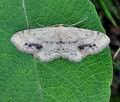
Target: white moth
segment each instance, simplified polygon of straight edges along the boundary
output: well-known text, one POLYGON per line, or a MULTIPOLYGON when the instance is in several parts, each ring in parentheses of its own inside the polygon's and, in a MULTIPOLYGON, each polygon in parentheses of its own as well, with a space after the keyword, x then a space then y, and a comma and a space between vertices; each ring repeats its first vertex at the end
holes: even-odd
POLYGON ((84 29, 73 27, 69 27, 59 26, 57 27, 49 27, 32 29, 24 30, 16 33, 12 36, 11 40, 16 47, 20 50, 27 53, 33 54, 33 56, 39 59, 41 60, 39 61, 46 62, 51 61, 58 58, 63 58, 76 62, 81 61, 81 59, 91 54, 95 54, 101 51, 106 47, 107 47, 110 42, 110 39, 104 34, 100 32, 91 30, 84 29))

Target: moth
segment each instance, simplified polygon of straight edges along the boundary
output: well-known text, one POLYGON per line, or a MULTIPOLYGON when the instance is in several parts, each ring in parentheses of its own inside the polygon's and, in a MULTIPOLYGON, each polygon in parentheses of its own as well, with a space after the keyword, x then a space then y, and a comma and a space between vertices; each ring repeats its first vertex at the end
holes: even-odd
POLYGON ((16 33, 11 37, 11 42, 21 51, 28 53, 33 54, 33 56, 37 58, 41 61, 43 62, 47 62, 51 61, 55 59, 62 58, 67 59, 71 61, 77 62, 82 60, 82 59, 88 55, 95 54, 101 51, 106 47, 107 47, 110 42, 110 41, 109 37, 105 34, 98 31, 89 30, 87 29, 83 29, 75 27, 70 27, 59 26, 55 27, 48 27, 32 29, 23 30, 16 33))

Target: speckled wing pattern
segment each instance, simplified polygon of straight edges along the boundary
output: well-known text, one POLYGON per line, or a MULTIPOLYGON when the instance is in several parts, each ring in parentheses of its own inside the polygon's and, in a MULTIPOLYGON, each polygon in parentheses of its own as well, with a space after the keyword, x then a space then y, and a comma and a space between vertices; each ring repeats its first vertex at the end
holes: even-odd
POLYGON ((46 62, 51 61, 58 58, 63 58, 76 62, 81 61, 81 59, 88 55, 93 54, 95 54, 101 51, 106 47, 107 47, 110 42, 110 40, 108 36, 100 32, 91 30, 84 29, 73 27, 69 27, 59 26, 57 27, 49 27, 41 28, 31 29, 20 31, 14 34, 11 39, 11 42, 20 50, 27 53, 33 54, 33 56, 39 59, 41 60, 39 61, 46 62))

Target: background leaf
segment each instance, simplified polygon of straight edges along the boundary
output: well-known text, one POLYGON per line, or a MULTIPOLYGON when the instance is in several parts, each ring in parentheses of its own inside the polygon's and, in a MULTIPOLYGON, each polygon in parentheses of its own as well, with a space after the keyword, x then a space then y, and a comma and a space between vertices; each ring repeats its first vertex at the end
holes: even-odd
POLYGON ((98 54, 89 56, 83 59, 82 62, 76 63, 61 59, 56 60, 49 63, 42 63, 36 59, 34 59, 31 55, 18 51, 10 41, 11 36, 16 32, 20 30, 27 29, 28 27, 33 28, 39 27, 38 23, 45 26, 51 26, 57 24, 72 24, 82 20, 87 17, 85 21, 78 26, 78 27, 96 30, 104 32, 104 30, 94 7, 90 0, 24 0, 0 0, 0 102, 108 102, 110 95, 110 86, 112 78, 112 67, 110 53, 108 48, 98 54), (28 18, 28 23, 27 25, 26 18, 28 18), (26 15, 24 14, 26 10, 26 15))
MULTIPOLYGON (((105 14, 115 27, 117 27, 117 24, 112 15, 109 9, 109 8, 110 7, 111 7, 112 4, 110 4, 110 2, 108 4, 108 1, 105 2, 104 0, 99 0, 99 2, 101 5, 105 13, 105 14), (109 6, 108 8, 108 5, 111 5, 109 6)), ((112 0, 111 2, 112 3, 112 0)))

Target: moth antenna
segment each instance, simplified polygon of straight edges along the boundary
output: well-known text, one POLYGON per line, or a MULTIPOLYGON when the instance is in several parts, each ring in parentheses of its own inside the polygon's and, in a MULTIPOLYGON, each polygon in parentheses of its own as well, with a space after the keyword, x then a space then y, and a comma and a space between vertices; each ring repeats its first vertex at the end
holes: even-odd
POLYGON ((84 19, 73 24, 67 26, 72 27, 73 27, 85 21, 88 17, 85 17, 84 19))
POLYGON ((43 28, 45 28, 45 26, 38 23, 37 24, 37 25, 43 28))

